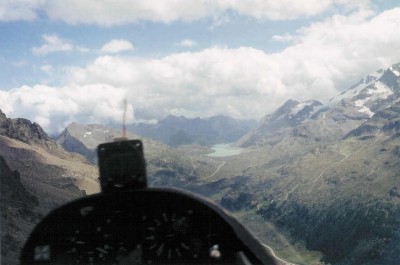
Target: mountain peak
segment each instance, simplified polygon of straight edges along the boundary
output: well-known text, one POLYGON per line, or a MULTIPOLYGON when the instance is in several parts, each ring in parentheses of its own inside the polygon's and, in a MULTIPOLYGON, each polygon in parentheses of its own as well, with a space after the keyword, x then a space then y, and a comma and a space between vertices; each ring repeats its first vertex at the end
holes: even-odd
POLYGON ((396 63, 386 69, 381 69, 362 78, 358 83, 330 100, 329 104, 330 108, 339 105, 344 100, 356 111, 365 114, 369 117, 371 117, 378 111, 391 105, 400 95, 400 63, 396 63))
POLYGON ((292 99, 287 100, 281 107, 279 107, 275 113, 277 113, 279 115, 284 113, 287 112, 287 111, 292 109, 299 104, 299 101, 292 99))
POLYGON ((261 144, 270 141, 275 141, 283 136, 282 132, 292 129, 298 125, 302 124, 313 118, 314 114, 321 110, 323 106, 321 102, 314 100, 309 100, 301 102, 291 99, 289 99, 273 113, 265 116, 259 123, 256 129, 247 134, 241 139, 238 141, 239 145, 246 146, 257 144, 261 144), (277 137, 272 137, 273 134, 277 137))
POLYGON ((292 124, 297 123, 301 123, 310 118, 319 108, 316 107, 322 107, 322 103, 318 101, 314 100, 309 100, 302 102, 297 101, 292 99, 290 99, 287 101, 273 113, 265 117, 263 121, 271 122, 275 122, 279 120, 285 120, 292 124), (294 120, 290 122, 289 120, 294 120))
POLYGON ((29 120, 23 118, 11 119, 7 118, 5 114, 0 110, 0 134, 8 137, 14 139, 30 144, 44 144, 48 141, 52 141, 50 137, 46 134, 39 124, 33 123, 29 120))

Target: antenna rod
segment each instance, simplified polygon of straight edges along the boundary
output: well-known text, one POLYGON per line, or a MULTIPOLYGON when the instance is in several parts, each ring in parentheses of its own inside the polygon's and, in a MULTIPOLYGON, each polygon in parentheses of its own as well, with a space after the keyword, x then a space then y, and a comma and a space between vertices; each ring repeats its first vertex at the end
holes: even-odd
POLYGON ((112 140, 115 142, 127 141, 129 139, 126 136, 126 119, 127 105, 127 101, 125 97, 124 102, 124 107, 122 121, 122 136, 120 137, 116 137, 112 140))
POLYGON ((126 119, 127 105, 127 101, 125 97, 124 102, 124 110, 123 114, 122 129, 122 137, 125 138, 126 138, 126 119))

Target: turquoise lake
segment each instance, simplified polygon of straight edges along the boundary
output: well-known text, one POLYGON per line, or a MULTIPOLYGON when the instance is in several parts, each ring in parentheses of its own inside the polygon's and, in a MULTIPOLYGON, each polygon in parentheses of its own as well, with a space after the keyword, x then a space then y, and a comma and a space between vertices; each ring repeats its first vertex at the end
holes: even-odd
POLYGON ((243 149, 239 147, 232 146, 232 145, 228 143, 226 144, 217 144, 210 148, 214 151, 214 152, 207 154, 208 156, 213 157, 224 157, 237 155, 241 153, 243 149))

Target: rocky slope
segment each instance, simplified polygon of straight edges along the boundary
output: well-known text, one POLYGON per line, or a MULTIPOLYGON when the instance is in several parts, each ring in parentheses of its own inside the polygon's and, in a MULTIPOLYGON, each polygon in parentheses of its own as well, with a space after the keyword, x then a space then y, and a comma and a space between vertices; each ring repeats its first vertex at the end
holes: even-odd
POLYGON ((41 217, 57 206, 87 193, 92 193, 100 191, 97 179, 97 169, 92 165, 81 155, 68 153, 59 145, 50 139, 40 126, 24 119, 9 119, 1 112, 0 119, 0 168, 1 188, 2 242, 1 246, 2 264, 18 264, 18 253, 31 230, 41 217))
POLYGON ((2 242, 1 249, 2 257, 1 255, 2 264, 16 264, 19 258, 16 249, 20 249, 26 239, 26 235, 30 232, 31 227, 42 217, 36 210, 39 204, 38 198, 31 193, 27 191, 21 182, 19 171, 14 171, 9 168, 4 158, 0 156, 1 197, 0 207, 1 211, 1 221, 2 226, 1 233, 1 238, 2 242))

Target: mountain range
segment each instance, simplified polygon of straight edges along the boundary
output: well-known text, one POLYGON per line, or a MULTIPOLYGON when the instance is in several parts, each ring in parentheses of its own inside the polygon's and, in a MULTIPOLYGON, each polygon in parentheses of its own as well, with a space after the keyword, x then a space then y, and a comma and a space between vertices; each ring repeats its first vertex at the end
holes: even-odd
POLYGON ((207 118, 197 118, 191 119, 181 116, 176 116, 170 115, 155 124, 138 123, 127 126, 128 130, 139 135, 157 140, 169 145, 177 147, 178 146, 190 144, 196 144, 210 146, 219 143, 230 143, 238 140, 255 126, 257 122, 254 120, 239 120, 229 117, 221 115, 207 118))
MULTIPOLYGON (((213 132, 210 128, 211 120, 193 119, 171 116, 157 124, 132 126, 128 138, 141 138, 144 143, 150 186, 171 186, 183 188, 203 194, 229 210, 265 243, 272 246, 277 254, 295 263, 302 264, 398 264, 400 248, 400 173, 400 63, 387 68, 368 75, 355 85, 325 104, 315 100, 299 101, 289 100, 274 112, 266 115, 256 124, 245 125, 233 122, 231 127, 220 121, 213 132), (235 145, 243 148, 239 155, 217 158, 213 158, 191 149, 195 145, 206 150, 211 144, 236 141, 235 145), (196 129, 203 133, 202 125, 207 134, 196 134, 196 129), (180 141, 173 142, 174 137, 180 141)), ((2 258, 12 264, 16 254, 4 255, 20 245, 34 223, 50 209, 66 201, 98 190, 95 149, 99 143, 107 142, 122 134, 119 130, 97 125, 70 124, 54 141, 36 124, 24 119, 8 119, 0 112, 0 162, 2 189, 2 224, 7 228, 2 233, 2 242, 11 242, 2 248, 2 258), (18 231, 22 236, 14 236, 18 231)), ((224 116, 220 120, 230 120, 224 116)))
POLYGON ((326 105, 314 100, 310 100, 303 102, 299 102, 295 100, 288 100, 284 105, 277 109, 274 113, 266 115, 259 123, 256 128, 242 138, 239 142, 242 146, 246 146, 272 144, 282 139, 287 133, 281 134, 284 132, 294 135, 306 137, 314 141, 321 141, 326 143, 339 141, 342 137, 368 120, 377 112, 386 108, 392 105, 398 101, 400 94, 398 81, 400 64, 396 64, 385 70, 382 69, 368 75, 361 80, 355 85, 330 100, 326 105))

